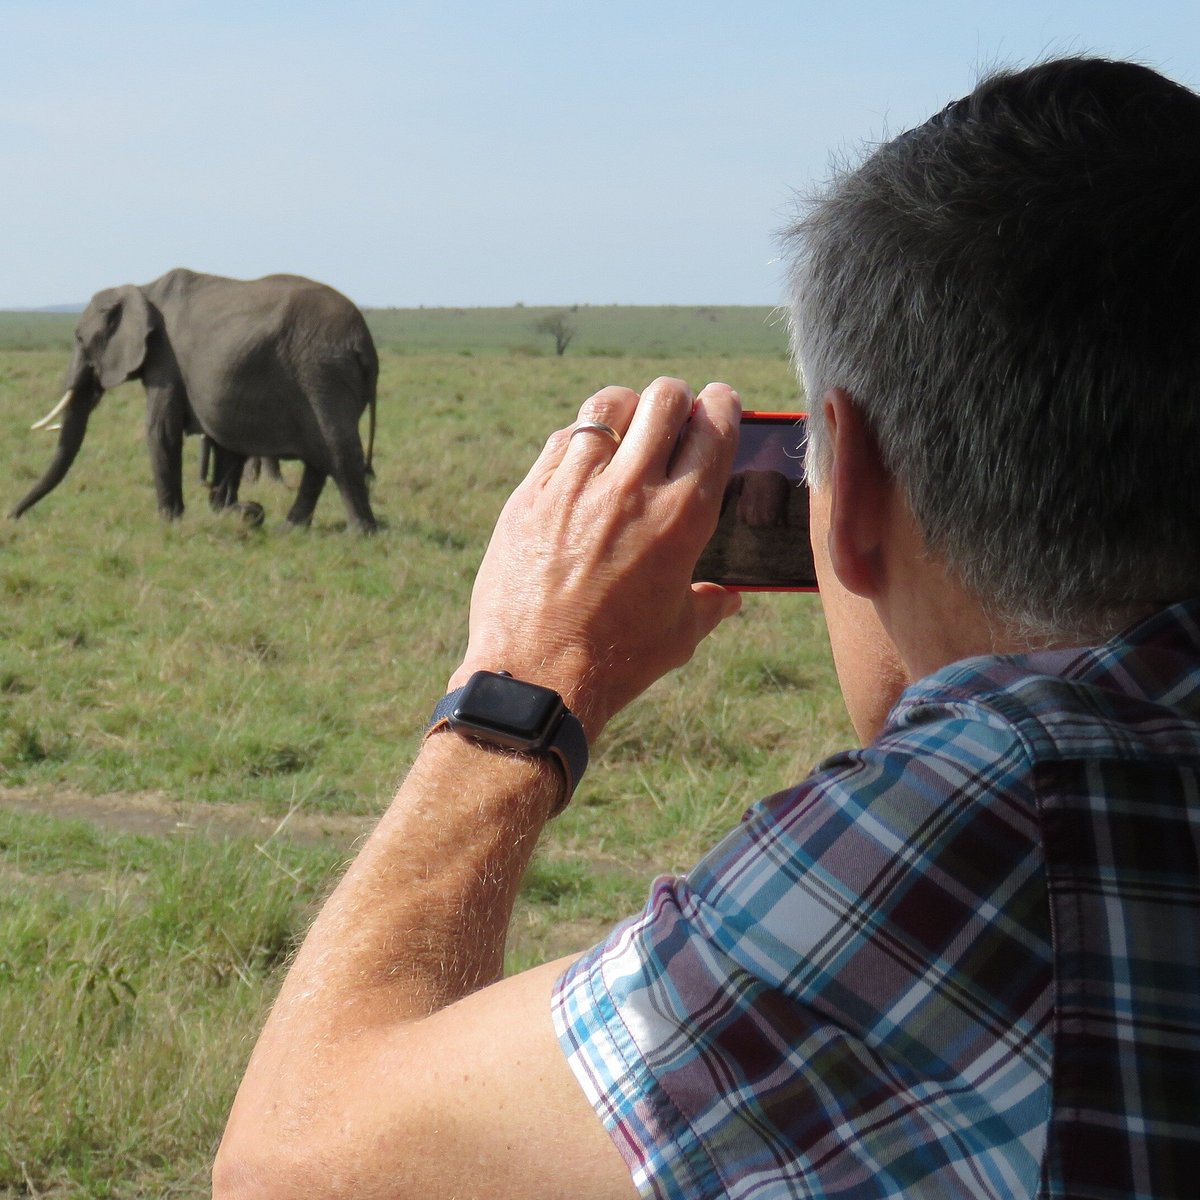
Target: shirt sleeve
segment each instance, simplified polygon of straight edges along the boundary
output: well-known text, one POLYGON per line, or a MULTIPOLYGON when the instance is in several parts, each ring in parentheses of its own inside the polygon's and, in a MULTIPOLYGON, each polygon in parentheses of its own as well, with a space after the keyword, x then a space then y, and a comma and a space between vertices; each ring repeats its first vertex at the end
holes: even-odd
POLYGON ((685 877, 658 879, 645 909, 567 970, 556 989, 553 1019, 572 1070, 620 1149, 643 1196, 669 1198, 797 1196, 848 1197, 1007 1197, 1036 1190, 1048 1105, 1051 955, 1043 868, 1024 748, 1003 722, 964 718, 925 707, 868 749, 829 760, 801 786, 763 801, 685 877))

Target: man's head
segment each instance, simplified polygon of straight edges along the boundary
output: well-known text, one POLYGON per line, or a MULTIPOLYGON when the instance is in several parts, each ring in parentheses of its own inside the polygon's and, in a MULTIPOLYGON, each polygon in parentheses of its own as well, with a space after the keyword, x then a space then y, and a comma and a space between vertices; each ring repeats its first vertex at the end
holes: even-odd
MULTIPOLYGON (((967 588, 1006 624, 1053 637, 1104 631, 1122 614, 1200 591, 1200 97, 1139 65, 1070 58, 992 77, 927 122, 877 149, 858 169, 840 176, 786 236, 793 259, 793 345, 814 413, 829 388, 844 388, 852 397, 928 543, 967 588)), ((809 469, 819 485, 827 456, 820 421, 814 420, 809 469)))

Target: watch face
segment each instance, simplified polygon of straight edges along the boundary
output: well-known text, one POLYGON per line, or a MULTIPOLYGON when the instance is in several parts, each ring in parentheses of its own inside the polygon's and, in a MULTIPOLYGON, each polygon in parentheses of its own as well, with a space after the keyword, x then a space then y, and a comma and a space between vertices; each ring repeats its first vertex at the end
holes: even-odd
POLYGON ((489 672, 476 672, 465 686, 451 715, 452 722, 494 735, 492 740, 518 748, 539 746, 552 729, 555 719, 563 712, 563 704, 557 693, 550 689, 489 672))

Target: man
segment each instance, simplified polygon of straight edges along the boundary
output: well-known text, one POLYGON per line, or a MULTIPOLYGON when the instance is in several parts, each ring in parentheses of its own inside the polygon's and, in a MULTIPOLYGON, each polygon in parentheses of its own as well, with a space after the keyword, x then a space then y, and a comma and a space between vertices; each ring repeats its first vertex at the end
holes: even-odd
POLYGON ((584 403, 577 426, 554 434, 503 512, 475 583, 467 651, 450 689, 491 671, 460 706, 481 724, 474 736, 440 714, 395 801, 315 923, 254 1052, 215 1167, 218 1196, 1194 1197, 1200 1159, 1200 497, 1194 478, 1200 423, 1200 99, 1139 66, 1068 59, 993 79, 846 174, 792 231, 795 342, 811 403, 812 540, 839 678, 864 748, 830 759, 796 788, 763 801, 686 878, 658 880, 646 910, 585 956, 500 980, 504 933, 517 885, 541 826, 566 800, 580 766, 579 745, 738 607, 738 597, 688 579, 714 523, 735 443, 739 399, 728 387, 658 380, 641 394, 608 387, 584 403), (543 700, 528 682, 554 690, 572 712, 556 754, 497 748, 497 710, 543 700))

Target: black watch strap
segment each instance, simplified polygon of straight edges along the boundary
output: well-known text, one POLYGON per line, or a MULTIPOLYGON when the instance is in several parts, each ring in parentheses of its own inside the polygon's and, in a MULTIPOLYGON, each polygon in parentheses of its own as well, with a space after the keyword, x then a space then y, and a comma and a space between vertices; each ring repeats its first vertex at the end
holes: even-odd
POLYGON ((448 727, 479 742, 504 748, 514 752, 547 755, 557 762, 564 776, 566 786, 564 798, 551 815, 557 815, 569 802, 588 765, 589 753, 587 738, 581 723, 553 691, 514 679, 504 671, 492 673, 479 671, 468 683, 443 697, 435 707, 426 728, 426 736, 443 727, 448 727), (536 692, 539 697, 551 696, 556 703, 551 711, 545 728, 535 735, 518 734, 505 728, 502 718, 493 726, 476 717, 470 720, 462 719, 460 702, 477 678, 495 675, 505 680, 505 686, 536 692))

